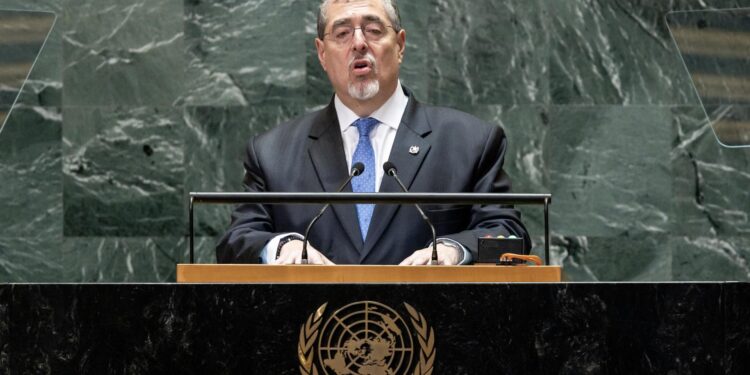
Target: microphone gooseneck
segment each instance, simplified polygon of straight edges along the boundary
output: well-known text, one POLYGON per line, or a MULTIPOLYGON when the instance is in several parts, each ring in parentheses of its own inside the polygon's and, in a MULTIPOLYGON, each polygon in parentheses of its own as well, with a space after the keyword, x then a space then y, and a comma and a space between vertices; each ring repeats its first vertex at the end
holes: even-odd
MULTIPOLYGON (((431 231, 432 235, 432 249, 433 247, 430 263, 430 265, 438 265, 438 256, 437 249, 436 234, 434 226, 426 215, 422 209, 419 204, 415 203, 414 205, 418 211, 422 218, 428 225, 431 231)), ((394 178, 402 190, 407 193, 409 192, 405 185, 401 181, 397 174, 397 169, 393 163, 387 160, 383 165, 384 172, 388 175, 394 178)))
MULTIPOLYGON (((312 227, 320 218, 330 205, 330 203, 326 203, 322 208, 316 216, 311 220, 306 229, 304 237, 302 254, 301 255, 301 264, 308 264, 308 256, 307 249, 309 234, 312 227)), ((354 177, 359 176, 363 172, 365 168, 363 163, 358 162, 353 165, 351 169, 348 177, 342 185, 338 188, 337 192, 341 192, 346 186, 354 177)))

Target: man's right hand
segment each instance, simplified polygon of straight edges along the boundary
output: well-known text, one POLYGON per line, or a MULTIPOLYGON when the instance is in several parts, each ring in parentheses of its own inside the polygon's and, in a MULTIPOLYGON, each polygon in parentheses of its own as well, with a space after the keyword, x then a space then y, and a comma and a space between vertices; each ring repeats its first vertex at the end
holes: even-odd
MULTIPOLYGON (((273 264, 281 265, 294 264, 301 264, 301 259, 303 244, 303 240, 293 240, 283 245, 278 258, 273 264)), ((333 265, 335 264, 326 257, 319 251, 309 244, 308 244, 307 249, 308 259, 308 263, 311 264, 333 265)))

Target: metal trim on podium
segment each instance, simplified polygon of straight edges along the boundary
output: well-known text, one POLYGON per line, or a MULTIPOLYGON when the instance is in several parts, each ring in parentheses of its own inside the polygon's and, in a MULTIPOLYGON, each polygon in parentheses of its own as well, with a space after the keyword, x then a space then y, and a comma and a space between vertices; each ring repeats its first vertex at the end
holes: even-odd
POLYGON ((338 283, 446 283, 539 282, 560 282, 562 278, 561 266, 549 266, 549 214, 550 194, 443 193, 231 193, 213 193, 191 192, 189 206, 189 236, 190 264, 177 264, 177 282, 190 283, 338 283), (194 264, 194 207, 196 203, 215 204, 327 204, 350 204, 361 203, 384 204, 467 204, 544 205, 544 238, 545 266, 505 266, 485 265, 463 266, 397 266, 375 265, 337 265, 333 266, 311 265, 208 264, 194 264))
POLYGON ((350 204, 361 203, 384 204, 446 204, 446 203, 471 205, 476 204, 538 205, 544 205, 544 240, 545 264, 549 266, 549 205, 551 201, 551 194, 509 194, 487 193, 289 193, 265 192, 261 193, 223 192, 208 193, 204 192, 190 192, 189 197, 189 240, 190 264, 194 264, 194 207, 195 203, 218 204, 234 204, 241 203, 252 204, 256 203, 265 204, 350 204))

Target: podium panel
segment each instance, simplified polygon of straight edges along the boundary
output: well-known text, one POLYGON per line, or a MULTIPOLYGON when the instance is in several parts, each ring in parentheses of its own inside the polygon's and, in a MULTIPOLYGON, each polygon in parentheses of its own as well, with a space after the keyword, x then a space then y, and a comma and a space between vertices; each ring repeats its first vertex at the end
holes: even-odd
POLYGON ((448 374, 452 375, 515 374, 747 374, 750 367, 750 324, 750 283, 598 283, 286 284, 0 284, 0 374, 287 374, 448 374))
POLYGON ((443 283, 543 282, 561 282, 561 266, 502 266, 486 265, 464 266, 393 266, 371 265, 337 265, 333 266, 313 265, 202 264, 177 264, 177 282, 182 283, 443 283))

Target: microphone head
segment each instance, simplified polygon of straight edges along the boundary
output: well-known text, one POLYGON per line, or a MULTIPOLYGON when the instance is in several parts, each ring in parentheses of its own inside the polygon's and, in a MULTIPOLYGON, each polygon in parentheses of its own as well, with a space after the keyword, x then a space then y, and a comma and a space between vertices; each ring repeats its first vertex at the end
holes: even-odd
POLYGON ((360 175, 365 169, 364 163, 358 162, 352 166, 351 173, 351 175, 356 176, 360 175))
POLYGON ((396 174, 397 173, 397 169, 393 163, 389 161, 386 161, 383 165, 384 172, 388 175, 392 176, 396 174))

